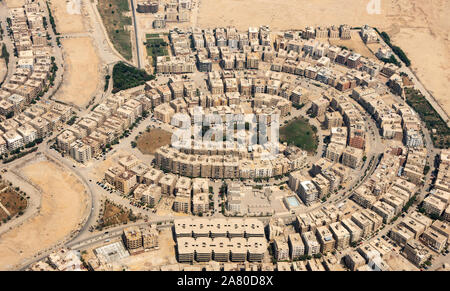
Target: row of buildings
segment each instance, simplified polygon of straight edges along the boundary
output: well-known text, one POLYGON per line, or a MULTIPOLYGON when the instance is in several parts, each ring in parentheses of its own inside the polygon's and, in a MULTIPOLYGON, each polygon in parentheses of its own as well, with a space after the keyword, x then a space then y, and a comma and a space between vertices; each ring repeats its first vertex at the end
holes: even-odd
POLYGON ((140 202, 151 207, 156 207, 162 197, 174 197, 173 206, 173 210, 177 212, 192 213, 200 215, 209 211, 211 202, 209 196, 209 183, 207 179, 182 177, 171 173, 165 173, 161 170, 149 166, 132 155, 127 155, 120 158, 117 165, 107 169, 104 180, 118 191, 125 194, 132 193, 135 201, 140 202))
POLYGON ((44 19, 44 10, 38 2, 26 1, 23 7, 10 9, 7 31, 12 39, 16 53, 13 74, 7 77, 0 90, 0 155, 17 150, 45 137, 57 127, 59 123, 65 122, 69 119, 72 112, 69 107, 51 102, 35 101, 37 97, 42 96, 49 84, 49 78, 54 71, 54 64, 51 59, 52 49, 47 40, 47 28, 44 19))
POLYGON ((151 101, 143 94, 143 90, 138 90, 134 92, 121 93, 108 97, 105 101, 99 104, 89 113, 85 116, 81 117, 76 123, 67 127, 56 139, 56 143, 61 152, 70 154, 73 159, 81 163, 85 163, 100 154, 103 148, 117 140, 121 135, 147 112, 151 107, 151 101))
MULTIPOLYGON (((270 156, 270 152, 265 152, 262 148, 260 152, 246 153, 239 155, 240 151, 235 151, 229 150, 229 154, 221 154, 214 148, 207 148, 204 154, 187 154, 182 152, 175 148, 168 146, 163 146, 155 152, 156 163, 160 168, 182 176, 210 178, 243 178, 247 179, 260 178, 265 178, 284 175, 299 168, 306 157, 305 152, 300 150, 294 151, 283 151, 279 154, 274 155, 271 159, 263 158, 270 156)), ((227 150, 221 149, 222 152, 227 150)))
POLYGON ((53 63, 51 59, 52 49, 47 40, 47 28, 44 22, 44 10, 38 2, 27 1, 23 7, 10 9, 9 14, 7 30, 15 48, 14 65, 13 73, 2 86, 0 93, 0 114, 6 116, 20 112, 40 94, 47 87, 49 83, 48 79, 52 73, 52 69, 53 63))
POLYGON ((246 261, 253 262, 262 262, 267 249, 267 243, 264 232, 264 226, 261 221, 254 219, 183 219, 174 221, 174 232, 176 239, 177 257, 179 262, 208 262, 212 260, 220 262, 242 262, 246 261))
POLYGON ((450 221, 450 174, 450 150, 442 150, 440 155, 439 162, 439 166, 437 169, 437 175, 433 185, 432 184, 433 188, 430 192, 428 196, 424 200, 422 204, 423 209, 428 213, 433 215, 437 217, 442 216, 445 220, 450 221))

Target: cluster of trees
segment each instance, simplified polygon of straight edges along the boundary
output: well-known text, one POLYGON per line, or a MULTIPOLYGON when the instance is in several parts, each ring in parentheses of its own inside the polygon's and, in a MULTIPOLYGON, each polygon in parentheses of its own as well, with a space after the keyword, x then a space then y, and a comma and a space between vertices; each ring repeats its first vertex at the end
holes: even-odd
POLYGON ((1 52, 1 58, 4 58, 5 60, 6 65, 8 65, 9 61, 9 52, 8 52, 5 44, 3 44, 1 52))
POLYGON ((392 44, 389 35, 385 32, 384 31, 380 33, 377 31, 383 39, 389 46, 398 57, 409 67, 411 64, 411 62, 403 50, 399 47, 392 44))
POLYGON ((392 56, 389 58, 382 58, 381 61, 383 61, 385 63, 392 63, 400 67, 401 67, 401 63, 397 61, 397 60, 394 55, 390 55, 392 56))
POLYGON ((53 31, 55 35, 59 35, 59 34, 56 29, 56 26, 54 18, 52 15, 51 10, 49 6, 49 5, 48 1, 46 4, 48 9, 49 15, 49 20, 52 27, 53 31))
POLYGON ((141 70, 134 67, 126 64, 121 61, 114 66, 113 71, 113 88, 112 92, 114 93, 131 88, 142 85, 146 82, 154 79, 156 77, 148 74, 143 70, 141 70))
POLYGON ((35 147, 27 151, 18 152, 18 153, 13 155, 9 158, 3 160, 3 163, 6 164, 11 162, 26 155, 35 151, 39 148, 35 147))
POLYGON ((105 81, 104 92, 106 92, 108 90, 109 86, 109 82, 111 77, 110 75, 106 75, 105 77, 105 81))
POLYGON ((77 116, 72 116, 67 122, 68 125, 70 126, 74 124, 77 118, 77 116))
POLYGON ((51 72, 51 75, 49 77, 49 82, 52 87, 54 85, 54 81, 56 77, 56 72, 58 71, 58 67, 55 62, 55 57, 52 56, 51 59, 52 64, 50 72, 51 72))

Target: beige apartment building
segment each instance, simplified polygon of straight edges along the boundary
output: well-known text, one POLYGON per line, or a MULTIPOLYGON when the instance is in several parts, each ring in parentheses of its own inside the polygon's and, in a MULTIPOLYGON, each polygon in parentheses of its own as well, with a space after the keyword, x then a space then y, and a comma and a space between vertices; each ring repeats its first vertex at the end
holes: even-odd
POLYGON ((342 154, 342 164, 344 164, 344 165, 352 168, 355 169, 359 167, 362 161, 364 155, 364 151, 360 149, 351 147, 346 147, 342 154))
POLYGON ((289 253, 291 260, 295 260, 299 258, 305 254, 305 246, 301 237, 299 233, 295 233, 293 234, 289 234, 288 237, 289 249, 289 253))
POLYGON ((348 247, 350 243, 350 240, 351 236, 349 231, 339 222, 335 222, 335 223, 330 224, 330 230, 333 235, 335 242, 336 242, 335 247, 338 250, 342 250, 348 247))
POLYGON ((288 243, 284 237, 278 237, 274 239, 273 246, 274 252, 274 256, 277 260, 278 261, 284 261, 289 260, 289 247, 288 243))
POLYGON ((142 235, 141 231, 138 227, 134 226, 124 229, 123 236, 125 244, 128 249, 136 249, 142 247, 143 244, 142 239, 142 235))
POLYGON ((325 253, 332 252, 335 248, 335 239, 334 241, 333 235, 330 231, 326 226, 321 226, 323 227, 318 227, 316 230, 316 235, 321 246, 320 250, 322 254, 327 254, 325 253))

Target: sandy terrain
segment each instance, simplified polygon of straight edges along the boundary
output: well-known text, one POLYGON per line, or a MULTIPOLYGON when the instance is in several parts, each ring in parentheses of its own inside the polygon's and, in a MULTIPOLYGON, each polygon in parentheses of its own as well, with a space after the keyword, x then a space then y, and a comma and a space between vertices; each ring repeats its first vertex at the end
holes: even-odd
POLYGON ((172 133, 159 129, 153 129, 149 132, 145 132, 138 138, 137 142, 137 146, 140 151, 144 154, 154 154, 156 150, 162 146, 169 144, 171 141, 172 133))
POLYGON ((386 260, 386 263, 394 270, 398 271, 402 270, 407 271, 418 271, 418 268, 415 266, 404 257, 398 254, 396 254, 386 260))
POLYGON ((93 178, 97 180, 101 180, 105 177, 105 173, 109 167, 117 166, 118 164, 119 159, 130 154, 129 152, 121 149, 118 149, 111 155, 105 160, 101 160, 101 161, 96 163, 95 166, 92 167, 90 171, 91 174, 93 178))
POLYGON ((65 62, 65 69, 63 82, 54 99, 82 107, 88 103, 95 93, 98 85, 100 83, 99 76, 99 70, 100 62, 97 54, 90 37, 81 37, 81 38, 65 39, 61 39, 65 62))
POLYGON ((153 250, 146 252, 134 256, 130 256, 121 260, 120 263, 126 265, 131 271, 138 270, 148 270, 153 267, 167 265, 176 263, 175 250, 175 242, 173 241, 172 234, 170 230, 164 230, 160 232, 158 237, 159 245, 160 250, 153 250))
POLYGON ((5 0, 6 4, 9 8, 14 8, 21 7, 25 4, 25 0, 5 0))
POLYGON ((430 35, 428 29, 422 29, 402 28, 400 32, 393 37, 393 42, 401 46, 412 61, 411 68, 430 93, 434 96, 449 116, 450 114, 450 98, 447 97, 449 88, 450 76, 450 41, 441 41, 430 35), (433 53, 422 53, 432 47, 433 53), (418 38, 422 41, 417 41, 418 38))
POLYGON ((355 51, 362 55, 366 57, 372 58, 376 58, 376 57, 368 48, 359 36, 359 33, 356 31, 352 31, 352 39, 348 40, 335 39, 329 40, 329 43, 333 45, 340 46, 344 46, 348 48, 350 50, 355 51))
POLYGON ((0 83, 4 79, 7 73, 7 68, 5 60, 2 58, 0 58, 0 83))
POLYGON ((404 49, 412 61, 412 67, 427 89, 433 93, 434 97, 444 105, 444 109, 450 114, 450 102, 446 97, 447 85, 450 79, 450 55, 449 51, 450 43, 449 39, 450 23, 447 16, 450 11, 450 1, 444 0, 425 1, 421 0, 381 0, 381 14, 367 14, 366 5, 370 1, 352 0, 322 0, 318 1, 302 0, 201 0, 198 22, 198 27, 214 27, 232 25, 240 29, 246 29, 250 26, 258 26, 264 24, 270 25, 272 30, 285 30, 295 28, 303 28, 308 25, 325 25, 346 23, 354 27, 369 24, 389 33, 394 43, 404 49), (426 48, 433 48, 433 53, 423 53, 426 48))
POLYGON ((86 30, 83 23, 83 17, 81 11, 81 0, 60 0, 56 1, 52 1, 51 4, 52 12, 54 16, 56 25, 57 31, 63 34, 66 33, 72 33, 85 32, 86 30))
POLYGON ((43 192, 41 208, 39 214, 29 220, 19 227, 8 232, 1 236, 0 243, 0 270, 8 269, 24 260, 36 254, 39 250, 43 250, 52 246, 75 230, 82 219, 87 203, 87 196, 83 185, 73 176, 63 171, 60 167, 53 163, 48 161, 42 161, 29 164, 22 168, 21 172, 35 184, 41 188, 43 192))

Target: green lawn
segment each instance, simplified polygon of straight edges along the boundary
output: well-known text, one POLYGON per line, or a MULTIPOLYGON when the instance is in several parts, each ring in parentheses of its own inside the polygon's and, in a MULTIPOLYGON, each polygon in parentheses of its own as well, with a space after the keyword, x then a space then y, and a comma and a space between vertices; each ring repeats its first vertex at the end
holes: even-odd
POLYGON ((125 16, 123 12, 129 12, 130 10, 128 3, 128 0, 103 0, 98 2, 98 10, 101 16, 109 37, 114 46, 121 55, 126 59, 132 61, 132 51, 131 36, 129 31, 125 30, 124 26, 132 25, 132 21, 131 17, 125 16))
POLYGON ((318 142, 316 134, 316 129, 312 126, 304 119, 295 119, 280 129, 280 142, 286 142, 290 145, 294 145, 305 150, 309 152, 315 152, 318 146, 318 142))
POLYGON ((168 55, 168 44, 162 38, 161 39, 159 34, 147 34, 146 45, 147 55, 152 58, 153 65, 156 66, 156 58, 159 56, 164 56, 168 55))
POLYGON ((409 106, 411 106, 419 115, 421 119, 425 122, 426 126, 430 132, 433 142, 435 147, 440 148, 450 148, 450 129, 431 105, 419 91, 409 88, 405 89, 406 100, 409 106), (434 134, 433 130, 437 131, 434 134))

